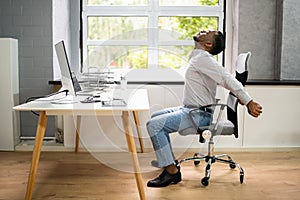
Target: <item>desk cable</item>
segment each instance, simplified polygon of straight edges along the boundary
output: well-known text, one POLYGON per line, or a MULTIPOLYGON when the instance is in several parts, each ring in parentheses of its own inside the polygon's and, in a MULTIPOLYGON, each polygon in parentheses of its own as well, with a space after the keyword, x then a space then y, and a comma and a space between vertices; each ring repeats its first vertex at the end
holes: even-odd
MULTIPOLYGON (((27 103, 35 100, 41 98, 45 98, 49 97, 65 92, 67 97, 69 90, 65 89, 65 90, 60 91, 53 93, 52 93, 48 95, 39 96, 29 97, 25 102, 27 103)), ((38 116, 40 115, 34 111, 31 111, 32 113, 38 116)))

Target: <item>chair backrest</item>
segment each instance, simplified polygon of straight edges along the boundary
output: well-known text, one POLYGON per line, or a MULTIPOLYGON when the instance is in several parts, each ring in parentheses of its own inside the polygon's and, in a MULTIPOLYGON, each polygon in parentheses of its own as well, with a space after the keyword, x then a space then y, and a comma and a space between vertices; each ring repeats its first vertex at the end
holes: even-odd
MULTIPOLYGON (((241 82, 243 86, 245 86, 248 76, 248 69, 249 61, 251 54, 252 53, 248 52, 246 53, 242 53, 238 56, 235 67, 236 67, 236 79, 241 82)), ((238 137, 238 120, 237 113, 238 99, 230 92, 228 96, 227 103, 228 107, 227 108, 227 116, 228 120, 232 122, 234 125, 234 134, 237 139, 238 137)))

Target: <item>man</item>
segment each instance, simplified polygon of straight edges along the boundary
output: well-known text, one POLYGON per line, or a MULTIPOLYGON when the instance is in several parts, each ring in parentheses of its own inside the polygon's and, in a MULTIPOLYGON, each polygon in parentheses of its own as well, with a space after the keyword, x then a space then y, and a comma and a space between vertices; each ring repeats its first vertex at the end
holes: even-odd
MULTIPOLYGON (((236 80, 233 76, 217 63, 213 56, 218 54, 225 49, 225 42, 223 34, 217 31, 200 31, 197 35, 193 36, 195 42, 195 46, 190 59, 185 77, 185 81, 183 102, 183 106, 161 110, 151 115, 151 119, 147 123, 147 129, 155 151, 158 163, 158 167, 164 168, 163 172, 156 178, 147 183, 147 187, 165 187, 172 183, 175 184, 181 181, 181 176, 180 167, 177 167, 174 157, 170 141, 169 134, 175 132, 180 132, 185 129, 189 128, 193 126, 188 114, 191 109, 201 106, 215 103, 215 99, 217 84, 221 85, 232 92, 238 98, 240 103, 247 106, 248 113, 254 117, 258 117, 262 112, 262 107, 252 99, 244 89, 241 83, 236 80)), ((205 126, 209 124, 211 119, 210 113, 199 116, 199 126, 205 126)))

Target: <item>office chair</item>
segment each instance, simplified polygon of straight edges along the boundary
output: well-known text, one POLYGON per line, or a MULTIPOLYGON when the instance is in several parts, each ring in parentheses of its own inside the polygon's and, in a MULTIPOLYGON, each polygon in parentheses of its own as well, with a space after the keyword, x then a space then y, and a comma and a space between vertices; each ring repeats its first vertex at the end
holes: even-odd
MULTIPOLYGON (((211 172, 211 168, 213 163, 218 162, 229 164, 230 169, 238 168, 240 172, 240 183, 242 184, 244 180, 244 171, 242 167, 236 162, 227 154, 214 155, 214 137, 222 135, 233 135, 238 139, 238 122, 237 113, 238 99, 230 92, 227 99, 227 104, 223 104, 219 103, 203 106, 192 110, 189 113, 190 118, 196 130, 199 135, 199 142, 204 144, 207 139, 208 141, 208 150, 207 155, 200 153, 195 153, 192 158, 186 158, 179 161, 179 165, 186 161, 194 161, 195 166, 199 165, 200 161, 204 161, 208 164, 205 169, 205 176, 201 180, 202 186, 208 186, 211 172), (193 117, 200 114, 206 114, 202 111, 206 111, 209 110, 213 113, 213 118, 209 126, 203 127, 199 127, 195 121, 193 117), (227 112, 227 119, 223 119, 222 116, 226 110, 227 112)), ((248 74, 247 68, 249 60, 251 53, 249 52, 247 53, 243 53, 238 56, 236 63, 236 79, 241 82, 244 87, 247 80, 248 74)))

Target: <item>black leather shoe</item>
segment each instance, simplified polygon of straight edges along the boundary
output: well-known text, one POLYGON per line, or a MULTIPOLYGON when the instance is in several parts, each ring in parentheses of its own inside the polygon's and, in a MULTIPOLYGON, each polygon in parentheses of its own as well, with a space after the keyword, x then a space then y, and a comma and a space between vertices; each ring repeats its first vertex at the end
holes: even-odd
POLYGON ((152 180, 148 181, 147 186, 150 187, 165 187, 171 184, 176 184, 182 180, 181 175, 180 168, 176 174, 169 174, 166 169, 158 176, 158 177, 152 180))

